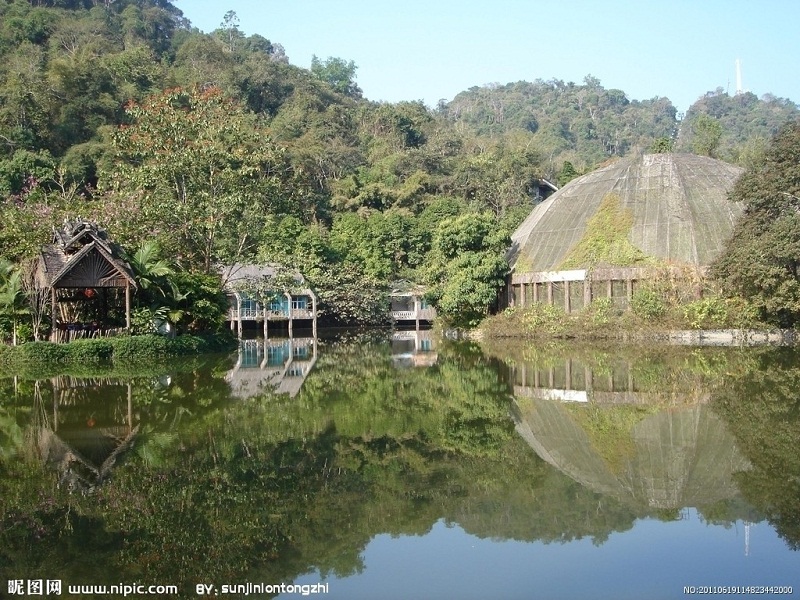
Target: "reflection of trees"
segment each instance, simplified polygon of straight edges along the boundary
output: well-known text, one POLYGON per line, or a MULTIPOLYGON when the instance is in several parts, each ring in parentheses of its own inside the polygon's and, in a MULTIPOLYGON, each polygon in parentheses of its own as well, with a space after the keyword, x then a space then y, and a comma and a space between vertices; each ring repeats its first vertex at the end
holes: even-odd
POLYGON ((141 443, 93 495, 66 494, 38 464, 0 462, 0 544, 13 572, 47 573, 48 566, 22 547, 37 538, 50 565, 75 565, 77 554, 114 573, 115 580, 168 581, 182 584, 256 576, 265 581, 288 581, 313 569, 344 576, 363 569, 359 554, 376 534, 424 534, 442 518, 480 537, 526 541, 563 542, 588 537, 599 545, 613 532, 629 530, 636 518, 653 515, 651 510, 579 484, 535 455, 515 432, 510 413, 509 388, 498 365, 472 346, 444 345, 436 365, 423 369, 394 369, 388 343, 363 338, 359 344, 336 343, 322 346, 316 366, 295 398, 270 394, 243 402, 231 402, 222 365, 175 375, 168 385, 144 377, 132 395, 142 423, 141 443))
POLYGON ((752 463, 752 469, 736 474, 736 481, 745 498, 759 510, 793 549, 800 550, 800 428, 800 371, 797 351, 787 349, 761 351, 750 369, 730 374, 725 386, 718 389, 714 395, 713 406, 726 422, 742 451, 752 463))

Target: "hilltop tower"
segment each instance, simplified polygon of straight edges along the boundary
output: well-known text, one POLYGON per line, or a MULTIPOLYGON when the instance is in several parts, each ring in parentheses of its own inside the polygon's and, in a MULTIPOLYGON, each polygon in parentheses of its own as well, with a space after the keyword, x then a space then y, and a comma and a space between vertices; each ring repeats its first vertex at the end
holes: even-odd
POLYGON ((735 62, 736 74, 736 95, 739 95, 745 92, 742 82, 741 63, 740 59, 737 58, 735 62))

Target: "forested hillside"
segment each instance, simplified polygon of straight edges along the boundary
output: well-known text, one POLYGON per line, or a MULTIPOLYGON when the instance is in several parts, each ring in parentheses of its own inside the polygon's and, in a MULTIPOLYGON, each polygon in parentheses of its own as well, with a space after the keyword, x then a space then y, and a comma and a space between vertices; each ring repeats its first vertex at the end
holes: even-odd
POLYGON ((794 102, 767 94, 760 99, 753 93, 747 92, 731 96, 719 88, 702 96, 691 106, 681 123, 676 150, 706 154, 746 167, 754 166, 762 156, 770 141, 786 123, 800 117, 800 111, 794 102))
MULTIPOLYGON (((432 300, 453 317, 469 322, 487 311, 505 274, 502 252, 513 229, 540 198, 542 178, 561 184, 607 159, 652 148, 669 149, 676 137, 680 145, 694 148, 697 136, 678 131, 675 108, 668 99, 630 100, 622 90, 607 90, 591 75, 580 85, 553 80, 473 88, 432 109, 419 102, 375 103, 364 97, 357 84, 357 65, 342 58, 314 58, 310 70, 292 66, 278 41, 242 33, 236 14, 220 8, 220 28, 208 34, 193 28, 170 0, 1 0, 0 5, 0 256, 19 265, 49 239, 52 226, 68 216, 94 218, 131 252, 148 240, 181 271, 204 273, 232 261, 279 261, 302 270, 321 295, 324 310, 341 321, 380 320, 389 282, 406 279, 430 284, 432 300)), ((736 110, 712 111, 713 97, 689 113, 689 124, 706 112, 724 132, 707 152, 738 159, 782 118, 798 108, 788 101, 762 101, 750 96, 730 99, 736 110)))
POLYGON ((598 79, 588 75, 581 86, 557 80, 512 83, 502 86, 474 87, 462 93, 443 107, 447 118, 460 131, 470 131, 482 136, 495 137, 514 131, 528 131, 531 142, 546 158, 545 169, 552 178, 566 160, 583 172, 610 157, 623 155, 635 149, 647 149, 659 138, 671 139, 677 130, 676 109, 668 99, 659 97, 643 101, 629 100, 623 90, 604 88, 598 79))

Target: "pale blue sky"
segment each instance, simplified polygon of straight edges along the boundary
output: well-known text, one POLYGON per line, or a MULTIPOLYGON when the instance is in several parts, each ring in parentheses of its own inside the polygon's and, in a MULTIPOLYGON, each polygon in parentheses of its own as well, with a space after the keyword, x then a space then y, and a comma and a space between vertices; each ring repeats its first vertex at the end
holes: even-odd
POLYGON ((313 54, 323 59, 333 55, 357 63, 357 82, 368 99, 379 101, 423 100, 429 107, 475 85, 553 78, 580 83, 588 73, 600 79, 603 87, 624 89, 630 100, 666 96, 683 112, 700 96, 718 87, 736 92, 735 59, 741 59, 744 88, 760 96, 768 92, 800 103, 800 0, 678 0, 655 2, 647 0, 547 0, 176 0, 175 4, 196 27, 208 33, 219 26, 226 11, 235 10, 244 34, 256 33, 283 45, 292 64, 308 68, 313 54))

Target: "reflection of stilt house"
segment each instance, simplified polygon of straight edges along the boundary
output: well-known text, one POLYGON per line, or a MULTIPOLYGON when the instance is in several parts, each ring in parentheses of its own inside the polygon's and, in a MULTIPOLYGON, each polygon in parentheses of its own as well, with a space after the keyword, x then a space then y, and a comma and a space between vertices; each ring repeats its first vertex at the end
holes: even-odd
POLYGON ((435 320, 436 314, 435 308, 429 305, 424 297, 425 290, 423 287, 402 283, 395 286, 390 295, 391 309, 391 318, 394 323, 407 325, 414 324, 418 330, 421 322, 429 324, 435 320))
POLYGON ((408 330, 406 331, 396 331, 392 334, 391 343, 391 351, 393 364, 400 367, 429 366, 436 364, 438 357, 435 346, 434 338, 430 330, 408 330))
POLYGON ((668 274, 688 298, 696 293, 706 268, 719 254, 730 235, 743 207, 728 200, 728 192, 742 172, 740 168, 714 159, 688 154, 654 154, 623 159, 572 181, 535 207, 514 233, 508 257, 512 270, 505 301, 508 305, 525 307, 537 303, 561 306, 568 312, 581 309, 597 298, 610 298, 617 307, 626 308, 638 284, 659 274, 668 274), (660 268, 633 268, 629 265, 654 265, 660 268))
POLYGON ((90 379, 61 376, 52 379, 53 397, 52 412, 44 411, 45 418, 38 432, 38 447, 40 456, 44 462, 59 473, 60 484, 76 490, 87 491, 102 483, 108 476, 119 458, 131 448, 139 428, 135 422, 132 403, 132 390, 130 382, 121 382, 105 379, 90 379), (102 402, 98 397, 100 389, 103 395, 102 402))
POLYGON ((60 229, 54 230, 53 243, 42 247, 36 277, 37 288, 49 291, 53 324, 51 336, 51 341, 66 341, 88 337, 106 337, 130 328, 131 290, 137 288, 130 266, 121 258, 119 250, 108 238, 106 232, 93 223, 79 219, 65 222, 60 229))
POLYGON ((317 346, 315 338, 298 338, 268 339, 258 339, 240 340, 239 355, 236 365, 226 376, 226 380, 231 386, 233 395, 243 399, 254 397, 267 390, 295 397, 317 360, 317 346))
POLYGON ((312 325, 314 338, 316 337, 317 317, 317 298, 313 291, 306 285, 303 277, 298 273, 291 274, 290 291, 285 291, 282 284, 278 285, 277 280, 280 275, 280 268, 273 265, 234 264, 223 268, 221 273, 224 287, 229 300, 228 320, 232 331, 236 329, 241 337, 244 322, 260 323, 263 327, 264 337, 268 336, 269 322, 286 322, 291 333, 296 322, 312 325), (269 289, 271 281, 276 281, 276 289, 269 289))

